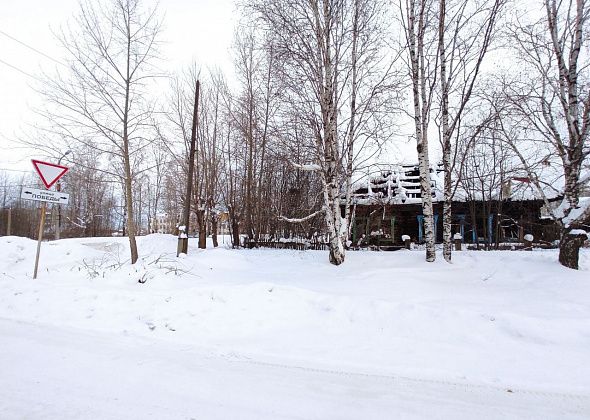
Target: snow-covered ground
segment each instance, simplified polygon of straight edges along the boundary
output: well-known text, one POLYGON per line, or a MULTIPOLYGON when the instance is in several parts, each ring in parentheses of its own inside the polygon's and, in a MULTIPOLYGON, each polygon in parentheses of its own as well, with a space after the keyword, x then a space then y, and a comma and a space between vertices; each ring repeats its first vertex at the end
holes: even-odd
POLYGON ((43 243, 38 280, 31 280, 36 242, 18 237, 0 237, 0 419, 126 418, 183 419, 425 419, 518 418, 541 419, 590 418, 590 251, 582 251, 580 272, 559 267, 555 251, 455 252, 454 263, 425 263, 421 251, 373 252, 349 252, 345 264, 335 268, 327 262, 327 252, 272 250, 195 249, 193 240, 187 257, 175 258, 176 238, 165 234, 139 238, 140 262, 129 266, 126 238, 72 239, 43 243))

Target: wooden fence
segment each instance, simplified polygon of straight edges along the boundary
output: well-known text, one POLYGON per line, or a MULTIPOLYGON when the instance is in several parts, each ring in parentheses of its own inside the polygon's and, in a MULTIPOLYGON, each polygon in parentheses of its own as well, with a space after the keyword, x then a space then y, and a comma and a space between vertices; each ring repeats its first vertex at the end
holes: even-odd
POLYGON ((250 249, 259 247, 277 249, 307 250, 329 250, 329 244, 321 242, 284 241, 272 240, 250 240, 245 237, 243 245, 246 248, 250 249))

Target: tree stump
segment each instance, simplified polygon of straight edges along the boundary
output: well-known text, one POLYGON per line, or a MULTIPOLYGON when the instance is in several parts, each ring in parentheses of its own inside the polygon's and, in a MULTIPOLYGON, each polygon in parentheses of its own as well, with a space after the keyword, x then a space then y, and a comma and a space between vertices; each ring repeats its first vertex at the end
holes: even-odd
POLYGON ((406 235, 402 235, 402 240, 404 243, 406 249, 410 250, 411 248, 411 240, 410 236, 406 235))
POLYGON ((524 238, 524 249, 528 251, 532 251, 533 242, 534 238, 532 234, 525 234, 523 240, 524 238))
POLYGON ((559 261, 563 266, 574 269, 579 269, 579 250, 583 245, 586 239, 588 239, 588 235, 584 230, 578 229, 572 229, 569 231, 565 232, 560 242, 559 251, 559 261))
POLYGON ((177 257, 181 254, 187 254, 188 252, 188 237, 186 234, 186 227, 184 226, 180 226, 178 227, 179 235, 178 233, 177 253, 177 257))
POLYGON ((462 237, 460 233, 455 233, 453 237, 454 242, 455 246, 455 251, 461 251, 462 249, 462 237))

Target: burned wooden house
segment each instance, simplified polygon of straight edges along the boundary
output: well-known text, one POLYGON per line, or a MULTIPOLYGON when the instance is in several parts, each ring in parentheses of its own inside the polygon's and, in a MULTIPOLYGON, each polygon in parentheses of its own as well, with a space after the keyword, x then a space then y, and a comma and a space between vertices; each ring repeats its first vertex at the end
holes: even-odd
MULTIPOLYGON (((537 241, 550 243, 557 238, 557 230, 549 218, 545 216, 543 200, 537 196, 526 178, 509 178, 495 189, 484 186, 481 191, 457 188, 452 205, 452 234, 459 234, 464 242, 485 246, 509 242, 522 242, 524 235, 532 234, 537 241)), ((395 165, 380 169, 355 184, 352 200, 354 219, 352 223, 351 242, 353 247, 370 245, 387 246, 403 245, 402 236, 409 236, 413 242, 422 243, 424 238, 423 232, 424 218, 422 211, 422 198, 419 180, 419 170, 417 165, 395 165)), ((442 242, 442 208, 443 204, 442 183, 442 168, 431 168, 432 193, 436 242, 442 242)))

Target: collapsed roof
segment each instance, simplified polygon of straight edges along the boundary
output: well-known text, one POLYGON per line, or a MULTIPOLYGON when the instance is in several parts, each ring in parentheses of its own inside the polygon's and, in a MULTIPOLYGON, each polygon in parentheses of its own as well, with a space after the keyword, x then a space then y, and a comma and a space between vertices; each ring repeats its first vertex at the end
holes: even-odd
MULTIPOLYGON (((419 168, 417 164, 401 164, 397 165, 376 165, 371 172, 354 183, 352 196, 354 204, 361 205, 388 204, 419 204, 423 201, 420 185, 419 168)), ((496 179, 495 184, 485 179, 480 182, 461 182, 454 194, 453 201, 486 200, 494 200, 503 199, 525 201, 542 199, 541 195, 528 177, 513 173, 504 180, 500 181, 496 179)), ((442 164, 438 164, 435 168, 431 167, 430 172, 433 202, 442 202, 444 198, 443 191, 444 182, 442 164)), ((542 183, 543 190, 548 199, 560 197, 560 176, 554 177, 546 176, 547 181, 542 183)))

